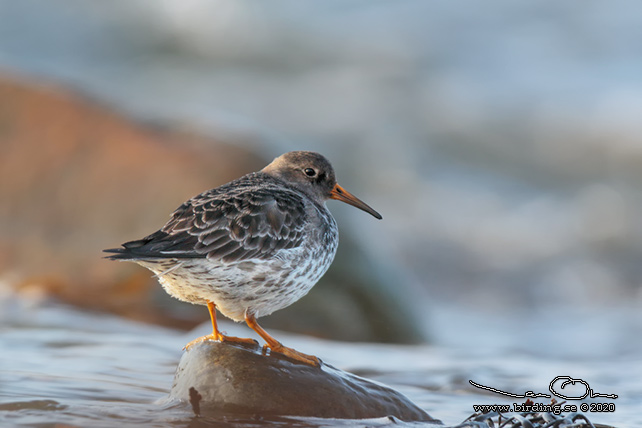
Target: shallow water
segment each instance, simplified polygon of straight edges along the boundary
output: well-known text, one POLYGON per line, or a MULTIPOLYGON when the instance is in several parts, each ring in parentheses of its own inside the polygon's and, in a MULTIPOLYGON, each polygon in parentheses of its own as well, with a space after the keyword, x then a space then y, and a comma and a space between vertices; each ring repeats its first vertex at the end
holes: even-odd
MULTIPOLYGON (((258 9, 254 2, 198 2, 186 8, 181 2, 116 1, 103 2, 0 0, 0 63, 4 67, 68 84, 143 118, 174 120, 222 135, 254 135, 267 158, 288 149, 310 148, 327 153, 352 189, 384 214, 385 222, 368 222, 336 204, 331 209, 345 218, 339 223, 360 233, 360 243, 384 269, 390 262, 398 291, 428 313, 425 322, 433 338, 432 345, 415 347, 338 343, 278 334, 279 339, 336 366, 385 383, 401 391, 445 424, 457 424, 473 412, 473 404, 511 403, 512 399, 471 387, 469 380, 511 392, 544 391, 557 375, 585 379, 597 392, 618 394, 615 413, 589 413, 590 420, 620 427, 642 427, 641 264, 640 121, 639 37, 638 2, 624 0, 621 7, 595 2, 579 9, 565 3, 492 1, 479 8, 463 8, 452 2, 344 2, 309 2, 305 8, 283 0, 258 9), (449 303, 427 303, 428 298, 416 298, 418 288, 449 303), (376 178, 352 165, 377 165, 376 178)), ((65 424, 81 426, 184 426, 196 424, 188 410, 155 404, 167 394, 184 344, 208 329, 187 333, 140 324, 66 307, 3 296, 0 285, 0 426, 65 424)), ((236 325, 227 328, 231 334, 246 335, 249 329, 236 325)), ((310 425, 336 424, 306 418, 310 425)))
MULTIPOLYGON (((28 426, 51 427, 61 424, 76 426, 129 426, 139 424, 156 427, 181 426, 296 424, 303 426, 363 426, 367 422, 288 418, 266 421, 262 419, 238 420, 222 417, 217 420, 195 418, 189 408, 162 404, 171 386, 174 371, 181 355, 181 348, 189 339, 207 331, 207 325, 188 333, 133 322, 116 317, 86 312, 59 304, 36 302, 6 295, 0 304, 2 328, 0 336, 0 426, 28 426)), ((614 338, 618 330, 611 331, 611 343, 594 341, 595 353, 576 345, 564 347, 554 336, 549 340, 542 332, 559 330, 562 325, 552 319, 550 323, 541 322, 540 337, 527 337, 535 332, 525 327, 521 342, 504 340, 496 329, 494 335, 487 319, 478 319, 467 332, 453 320, 437 312, 444 325, 443 335, 457 334, 459 340, 436 337, 435 345, 413 346, 339 343, 277 333, 279 338, 289 345, 319 356, 326 362, 359 375, 385 383, 402 392, 446 425, 456 425, 472 414, 474 404, 507 404, 524 402, 472 387, 468 381, 520 394, 529 391, 548 393, 548 383, 558 375, 584 379, 596 393, 617 394, 617 399, 595 398, 574 403, 607 402, 615 404, 616 410, 611 413, 586 413, 591 421, 621 427, 642 426, 640 411, 642 392, 639 344, 622 348, 614 338), (466 336, 488 326, 489 335, 476 341, 466 336)), ((224 328, 231 334, 247 334, 248 330, 240 325, 226 324, 224 328)), ((385 418, 367 421, 370 426, 397 424, 385 418)), ((564 393, 581 395, 583 390, 569 387, 564 393)), ((463 323, 469 322, 461 313, 458 319, 463 323)), ((616 321, 611 327, 618 328, 616 321)))

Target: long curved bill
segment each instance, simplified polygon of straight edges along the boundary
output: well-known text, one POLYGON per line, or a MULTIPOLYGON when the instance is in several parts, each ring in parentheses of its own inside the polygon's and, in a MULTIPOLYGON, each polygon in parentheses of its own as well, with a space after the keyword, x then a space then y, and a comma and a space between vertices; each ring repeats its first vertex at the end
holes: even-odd
POLYGON ((355 196, 350 193, 337 184, 336 184, 330 193, 332 199, 338 200, 344 202, 360 209, 370 214, 378 219, 382 219, 382 216, 376 211, 364 202, 359 199, 355 196))

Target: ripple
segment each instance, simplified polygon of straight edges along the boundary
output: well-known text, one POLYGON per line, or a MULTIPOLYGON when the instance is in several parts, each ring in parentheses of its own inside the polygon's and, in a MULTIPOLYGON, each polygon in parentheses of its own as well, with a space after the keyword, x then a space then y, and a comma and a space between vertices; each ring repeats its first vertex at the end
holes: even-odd
POLYGON ((0 404, 0 411, 12 411, 29 410, 52 411, 60 411, 65 410, 69 407, 59 403, 53 400, 33 400, 29 401, 22 401, 0 404))

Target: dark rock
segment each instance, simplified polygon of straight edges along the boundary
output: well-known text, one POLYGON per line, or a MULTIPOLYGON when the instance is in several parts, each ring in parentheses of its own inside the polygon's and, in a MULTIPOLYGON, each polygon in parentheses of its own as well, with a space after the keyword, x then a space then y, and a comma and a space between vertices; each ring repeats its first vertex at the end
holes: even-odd
MULTIPOLYGON (((261 325, 269 330, 292 331, 315 337, 341 341, 415 344, 424 343, 429 339, 414 309, 413 293, 406 293, 399 290, 408 290, 407 284, 402 284, 385 260, 372 260, 349 229, 340 231, 340 243, 334 262, 328 271, 312 289, 309 294, 285 310, 275 312, 269 316, 261 319, 261 325)), ((329 205, 330 210, 334 210, 334 205, 329 205)), ((338 224, 342 224, 338 217, 338 224)))
POLYGON ((438 422, 400 393, 390 388, 324 364, 320 368, 306 365, 292 360, 278 353, 263 354, 259 346, 204 341, 191 347, 182 357, 176 372, 169 399, 188 403, 194 411, 198 410, 203 416, 240 415, 281 416, 302 416, 344 419, 362 419, 392 416, 404 421, 415 421, 438 422))

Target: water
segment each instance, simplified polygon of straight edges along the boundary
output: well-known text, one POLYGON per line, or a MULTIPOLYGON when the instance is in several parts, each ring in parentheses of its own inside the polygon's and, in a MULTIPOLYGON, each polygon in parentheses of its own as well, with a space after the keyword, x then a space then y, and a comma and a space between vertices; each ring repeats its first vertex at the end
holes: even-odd
MULTIPOLYGON (((207 331, 207 324, 189 333, 137 323, 111 316, 86 312, 56 303, 30 300, 9 295, 3 298, 0 339, 0 426, 27 426, 52 427, 61 424, 76 426, 132 426, 138 424, 156 427, 205 425, 225 422, 232 426, 240 422, 229 418, 196 420, 187 407, 164 405, 183 346, 189 340, 207 331)), ((278 333, 278 337, 289 345, 319 356, 326 362, 359 375, 382 382, 398 390, 447 425, 458 424, 471 414, 475 404, 508 404, 524 402, 472 387, 468 381, 514 393, 534 392, 549 393, 548 385, 557 375, 583 379, 598 393, 619 395, 617 399, 598 399, 578 401, 615 403, 616 411, 612 413, 586 413, 591 422, 623 427, 642 427, 640 408, 642 393, 639 344, 624 346, 587 337, 586 350, 563 346, 562 334, 554 333, 566 328, 568 335, 577 334, 576 330, 551 317, 524 330, 521 341, 502 341, 500 316, 488 321, 480 320, 466 332, 461 323, 476 322, 460 314, 460 324, 438 313, 444 336, 457 335, 458 339, 437 338, 435 345, 410 346, 340 343, 278 333), (479 334, 479 329, 487 329, 488 334, 473 341, 471 333, 479 334)), ((286 418, 277 422, 288 425, 295 421, 311 425, 334 425, 340 422, 305 418, 286 418)), ((248 334, 248 329, 241 325, 227 324, 223 327, 232 335, 248 334)), ((513 325, 504 318, 504 328, 512 329, 524 324, 517 319, 513 325)), ((258 419, 241 421, 247 425, 261 425, 268 422, 258 419)), ((364 421, 340 421, 344 426, 362 426, 364 421)), ((390 420, 369 420, 370 425, 388 425, 390 420)), ((582 389, 568 387, 564 392, 582 394, 582 389)), ((604 327, 594 335, 608 337, 608 329, 604 327)), ((615 321, 610 327, 619 327, 615 321)))
MULTIPOLYGON (((331 157, 346 186, 383 212, 384 222, 368 222, 347 207, 332 206, 342 228, 351 229, 396 294, 408 297, 408 311, 419 311, 434 343, 417 347, 349 344, 278 335, 289 344, 339 367, 392 385, 446 424, 457 424, 473 411, 473 404, 511 403, 499 396, 471 387, 468 380, 508 391, 545 391, 553 377, 566 375, 587 380, 596 391, 618 394, 615 413, 589 413, 591 420, 621 427, 640 427, 642 337, 641 293, 642 215, 640 112, 642 101, 639 2, 577 4, 553 2, 522 3, 500 0, 467 5, 446 1, 361 2, 272 2, 268 7, 249 1, 187 2, 134 0, 105 2, 0 0, 0 66, 70 85, 141 117, 174 121, 212 131, 217 138, 240 135, 268 158, 290 149, 315 149, 331 157)), ((0 425, 106 425, 184 426, 195 423, 188 411, 157 404, 167 393, 184 344, 205 331, 182 333, 8 295, 0 298, 0 425)), ((246 336, 248 329, 232 325, 230 333, 246 336)))

